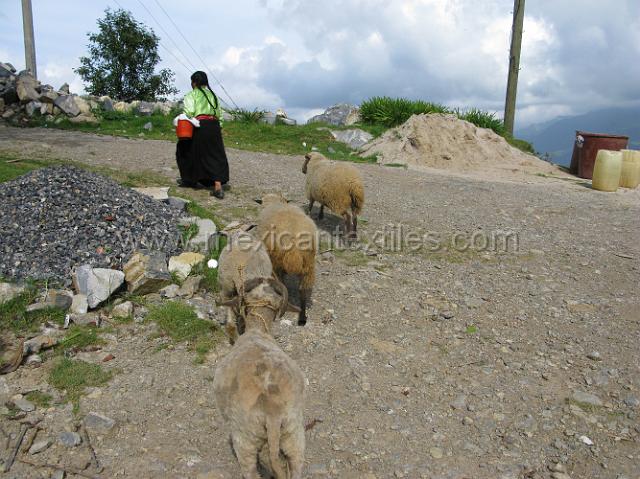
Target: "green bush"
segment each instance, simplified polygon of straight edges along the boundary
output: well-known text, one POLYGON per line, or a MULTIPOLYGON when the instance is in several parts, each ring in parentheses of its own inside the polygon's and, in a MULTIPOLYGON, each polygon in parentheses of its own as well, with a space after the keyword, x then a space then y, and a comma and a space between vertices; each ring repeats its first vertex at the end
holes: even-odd
POLYGON ((258 123, 263 117, 264 119, 265 112, 261 110, 249 110, 240 108, 231 112, 234 118, 234 120, 243 123, 258 123))
POLYGON ((360 114, 363 122, 373 124, 380 124, 389 127, 395 127, 407 121, 411 116, 416 114, 437 113, 450 113, 449 109, 442 105, 419 100, 414 101, 402 98, 378 97, 374 97, 364 102, 363 102, 360 108, 360 114))

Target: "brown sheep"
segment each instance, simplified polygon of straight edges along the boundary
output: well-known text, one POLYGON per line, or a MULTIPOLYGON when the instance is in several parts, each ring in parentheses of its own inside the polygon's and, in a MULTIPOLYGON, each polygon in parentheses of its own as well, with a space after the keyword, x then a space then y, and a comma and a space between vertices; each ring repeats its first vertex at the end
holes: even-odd
POLYGON ((317 229, 314 222, 298 207, 287 203, 281 195, 269 194, 258 200, 264 207, 258 218, 258 225, 256 229, 256 236, 263 241, 271 260, 275 274, 281 279, 287 274, 299 277, 300 311, 298 319, 298 325, 305 325, 307 320, 306 310, 315 280, 315 264, 318 239, 317 229))
POLYGON ((315 201, 320 203, 319 219, 323 219, 325 206, 344 219, 346 238, 352 239, 357 236, 357 217, 361 212, 364 205, 364 188, 361 176, 357 169, 352 165, 341 162, 332 162, 318 152, 312 152, 305 155, 302 171, 306 176, 306 195, 309 202, 308 212, 310 215, 315 201))
POLYGON ((271 471, 276 479, 301 479, 304 460, 305 443, 303 413, 305 380, 302 372, 295 362, 281 350, 270 333, 274 319, 288 309, 297 309, 289 304, 286 287, 274 278, 255 278, 245 283, 244 294, 222 304, 244 311, 245 332, 240 336, 229 354, 222 359, 216 369, 213 386, 216 404, 222 416, 231 427, 231 442, 244 479, 259 479, 258 467, 258 456, 267 470, 271 471))

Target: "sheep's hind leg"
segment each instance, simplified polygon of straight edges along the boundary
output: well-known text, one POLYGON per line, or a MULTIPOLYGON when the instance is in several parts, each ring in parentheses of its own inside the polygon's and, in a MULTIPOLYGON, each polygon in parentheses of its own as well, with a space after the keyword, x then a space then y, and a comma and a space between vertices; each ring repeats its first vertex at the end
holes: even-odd
POLYGON ((262 479, 257 468, 257 464, 258 452, 255 446, 247 441, 246 438, 243 438, 236 434, 232 434, 233 449, 240 467, 243 479, 262 479))
POLYGON ((353 241, 355 235, 353 229, 353 217, 351 213, 348 212, 343 214, 345 232, 344 232, 346 240, 349 242, 353 241))
POLYGON ((298 431, 283 435, 281 442, 281 448, 288 461, 290 475, 290 479, 302 479, 302 474, 304 463, 304 458, 305 442, 304 431, 301 426, 298 431))
POLYGON ((306 312, 308 300, 312 291, 309 289, 299 288, 300 302, 300 311, 298 319, 298 326, 304 326, 307 321, 307 316, 306 312))
POLYGON ((315 203, 315 200, 311 199, 309 201, 308 211, 308 215, 311 216, 312 210, 315 203))
POLYGON ((321 203, 319 213, 317 218, 321 220, 324 219, 324 204, 322 204, 321 203))

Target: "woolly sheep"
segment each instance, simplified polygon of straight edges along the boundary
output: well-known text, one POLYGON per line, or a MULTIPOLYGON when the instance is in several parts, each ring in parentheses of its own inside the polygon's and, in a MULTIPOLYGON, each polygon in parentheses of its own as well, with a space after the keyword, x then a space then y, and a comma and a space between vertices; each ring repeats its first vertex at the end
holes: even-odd
POLYGON ((270 256, 274 271, 278 278, 282 279, 285 274, 293 275, 299 278, 300 311, 298 319, 298 325, 305 325, 307 320, 306 310, 315 280, 315 259, 317 247, 317 229, 314 222, 298 207, 290 204, 280 195, 274 194, 268 194, 256 202, 261 203, 264 207, 258 218, 258 225, 256 229, 256 234, 263 242, 270 256))
MULTIPOLYGON (((239 294, 242 286, 246 281, 261 277, 271 277, 273 273, 270 258, 262 242, 256 239, 249 233, 242 231, 232 235, 219 257, 218 282, 222 301, 227 301, 239 294)), ((238 334, 237 314, 232 309, 227 308, 227 322, 226 327, 230 342, 234 344, 238 334)), ((243 331, 241 323, 240 328, 240 335, 243 331)))
POLYGON ((364 204, 364 190, 362 178, 356 168, 343 162, 337 163, 331 162, 321 154, 316 152, 312 152, 305 155, 302 171, 306 176, 306 195, 309 202, 308 212, 310 215, 315 201, 320 203, 319 219, 323 219, 325 206, 345 220, 345 232, 348 238, 355 238, 357 234, 357 217, 360 213, 364 204))
POLYGON ((216 404, 223 418, 231 427, 231 442, 244 479, 258 479, 258 456, 262 465, 278 479, 301 479, 304 460, 305 441, 303 417, 304 388, 305 382, 303 373, 294 361, 282 351, 270 334, 271 327, 276 316, 293 307, 289 305, 286 287, 273 278, 255 278, 245 283, 245 294, 227 301, 225 305, 238 309, 245 308, 245 332, 240 336, 229 354, 222 359, 216 369, 213 385, 216 404))

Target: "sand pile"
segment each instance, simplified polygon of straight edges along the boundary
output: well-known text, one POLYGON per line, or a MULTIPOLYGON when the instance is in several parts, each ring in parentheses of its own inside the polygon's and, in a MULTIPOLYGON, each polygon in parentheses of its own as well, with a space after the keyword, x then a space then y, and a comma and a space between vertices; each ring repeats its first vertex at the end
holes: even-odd
POLYGON ((476 176, 511 179, 539 174, 561 173, 558 167, 517 149, 508 144, 506 140, 491 130, 478 127, 453 115, 437 114, 413 115, 405 124, 386 132, 383 136, 363 147, 361 156, 377 155, 379 164, 400 164, 412 169, 423 170, 432 168, 476 176))

